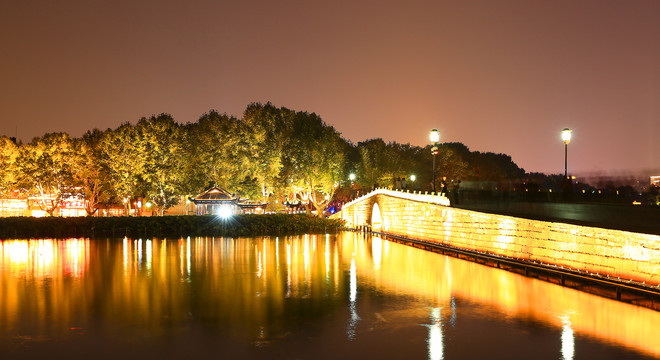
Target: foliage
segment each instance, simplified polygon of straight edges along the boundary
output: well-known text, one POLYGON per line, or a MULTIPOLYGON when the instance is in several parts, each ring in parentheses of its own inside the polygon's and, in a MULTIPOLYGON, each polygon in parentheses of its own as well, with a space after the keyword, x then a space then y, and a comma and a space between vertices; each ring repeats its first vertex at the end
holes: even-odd
POLYGON ((208 113, 202 115, 196 123, 188 124, 182 130, 182 144, 185 160, 181 166, 185 180, 182 185, 182 192, 190 194, 195 193, 211 184, 228 189, 236 189, 242 181, 243 173, 247 161, 245 157, 246 150, 245 141, 242 137, 242 124, 236 119, 213 110, 208 113))
POLYGON ((180 127, 168 113, 160 115, 141 119, 136 126, 138 146, 141 150, 139 168, 137 172, 143 194, 146 198, 152 200, 157 206, 161 216, 164 210, 176 204, 183 179, 182 167, 183 157, 180 127))
POLYGON ((138 194, 138 187, 140 184, 140 175, 143 169, 142 168, 144 152, 143 144, 140 140, 138 131, 129 123, 124 123, 114 130, 106 132, 101 141, 100 146, 101 164, 107 171, 108 180, 112 185, 112 195, 125 204, 130 207, 131 202, 130 199, 138 194))
POLYGON ((193 216, 129 217, 86 217, 72 218, 50 217, 46 218, 16 217, 0 218, 0 239, 23 238, 38 238, 49 237, 58 238, 81 237, 101 238, 134 237, 147 237, 220 236, 246 236, 336 232, 344 226, 341 220, 301 215, 271 214, 269 215, 240 215, 234 216, 228 220, 221 220, 214 216, 193 216))
POLYGON ((332 198, 336 185, 343 177, 343 171, 345 144, 335 129, 323 122, 319 116, 303 112, 296 112, 292 120, 286 148, 287 159, 286 164, 287 172, 293 192, 301 199, 310 201, 316 209, 318 214, 322 213, 328 200, 332 198))
POLYGON ((73 167, 73 176, 75 185, 81 189, 82 194, 87 201, 86 206, 86 211, 88 215, 92 215, 98 210, 97 205, 101 202, 108 201, 111 189, 111 184, 107 182, 108 178, 106 169, 102 166, 101 143, 104 133, 97 129, 94 129, 85 133, 81 139, 76 139, 75 144, 75 157, 73 167))
POLYGON ((29 144, 21 146, 17 160, 19 183, 29 189, 35 190, 38 200, 38 206, 52 216, 62 200, 64 193, 72 191, 74 187, 73 172, 75 157, 74 141, 67 133, 49 133, 40 138, 36 138, 29 144))
POLYGON ((11 191, 15 189, 18 180, 17 175, 16 163, 19 153, 19 148, 10 138, 3 136, 0 139, 0 197, 5 198, 11 191))
MULTIPOLYGON (((430 190, 433 176, 431 148, 372 139, 354 145, 342 138, 338 131, 324 122, 319 115, 260 103, 247 105, 241 120, 212 110, 202 115, 196 122, 180 125, 167 113, 140 119, 135 125, 124 123, 115 129, 89 131, 79 139, 74 139, 65 134, 48 134, 28 144, 18 145, 5 137, 0 138, 0 190, 4 198, 9 191, 21 186, 42 199, 42 207, 52 215, 64 194, 82 194, 88 202, 87 214, 93 214, 99 203, 122 203, 130 208, 139 199, 153 201, 161 214, 183 195, 194 195, 215 184, 244 198, 271 201, 287 198, 308 201, 320 215, 337 191, 348 185, 348 173, 355 173, 358 188, 402 186, 400 179, 416 175, 417 180, 407 189, 430 190)), ((505 154, 473 152, 460 142, 439 144, 439 152, 436 156, 436 181, 446 176, 448 180, 509 181, 522 177, 525 173, 505 154)))
POLYGON ((248 105, 243 115, 244 128, 241 134, 247 148, 245 152, 246 157, 241 169, 247 173, 242 179, 243 190, 248 196, 259 197, 265 200, 271 194, 283 191, 283 178, 282 171, 285 152, 284 148, 287 134, 287 130, 290 124, 292 114, 291 110, 284 108, 277 109, 270 103, 263 105, 256 102, 248 105))

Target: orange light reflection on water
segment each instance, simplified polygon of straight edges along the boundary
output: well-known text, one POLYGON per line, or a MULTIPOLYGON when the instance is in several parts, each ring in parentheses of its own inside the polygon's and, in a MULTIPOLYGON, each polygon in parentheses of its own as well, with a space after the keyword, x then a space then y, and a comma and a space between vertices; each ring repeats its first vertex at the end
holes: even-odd
POLYGON ((70 316, 70 312, 65 309, 75 303, 84 296, 85 290, 79 286, 79 282, 72 282, 71 279, 78 280, 84 277, 88 270, 89 262, 89 241, 84 239, 55 240, 46 239, 44 240, 26 240, 0 241, 0 328, 10 329, 14 328, 22 313, 27 313, 32 317, 38 318, 43 327, 48 318, 52 322, 66 321, 70 316), (50 311, 62 308, 62 311, 50 311))
POLYGON ((69 329, 74 319, 84 319, 87 313, 107 326, 121 328, 123 334, 161 334, 187 327, 191 311, 222 328, 237 326, 255 337, 268 337, 287 332, 286 317, 292 315, 285 305, 287 298, 305 299, 305 305, 312 313, 337 312, 335 297, 345 297, 348 305, 346 334, 349 338, 359 336, 361 290, 365 284, 388 294, 411 296, 430 304, 429 358, 443 358, 443 317, 452 313, 452 299, 457 298, 484 305, 474 309, 484 312, 475 316, 533 319, 561 331, 561 350, 565 359, 572 358, 575 335, 586 336, 660 357, 660 312, 619 302, 504 271, 398 244, 375 237, 367 238, 355 233, 342 233, 335 236, 319 235, 271 238, 188 238, 171 240, 155 239, 125 239, 118 241, 61 240, 0 241, 0 334, 29 320, 37 323, 39 329, 69 329))
MULTIPOLYGON (((382 288, 394 293, 410 294, 431 300, 437 307, 443 307, 450 303, 453 296, 492 306, 507 317, 537 320, 557 328, 600 339, 613 344, 619 344, 655 356, 660 356, 660 312, 605 298, 494 268, 414 248, 374 237, 363 242, 341 241, 345 264, 356 260, 358 277, 373 283, 375 287, 382 288)), ((563 350, 567 354, 571 353, 570 344, 565 342, 563 350)), ((479 316, 493 316, 485 312, 479 316)))

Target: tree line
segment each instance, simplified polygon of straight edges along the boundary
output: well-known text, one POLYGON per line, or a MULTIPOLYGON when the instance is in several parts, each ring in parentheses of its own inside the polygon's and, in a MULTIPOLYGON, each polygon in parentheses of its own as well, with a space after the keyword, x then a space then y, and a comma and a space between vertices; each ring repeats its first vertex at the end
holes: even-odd
MULTIPOLYGON (((217 185, 248 199, 299 199, 307 201, 320 213, 340 189, 352 186, 348 180, 349 173, 356 174, 356 186, 370 188, 374 186, 392 186, 396 180, 416 175, 418 190, 430 190, 433 178, 430 146, 422 147, 372 139, 354 144, 343 138, 335 128, 327 124, 316 114, 274 106, 270 103, 252 103, 247 106, 240 119, 211 110, 192 123, 180 124, 167 114, 141 118, 135 125, 127 122, 114 129, 91 129, 79 138, 63 133, 49 133, 23 144, 7 137, 0 137, 0 198, 7 198, 19 188, 39 199, 41 209, 52 215, 65 197, 74 193, 86 198, 87 214, 94 214, 99 204, 131 204, 130 199, 146 198, 158 207, 160 213, 177 203, 181 195, 197 194, 211 185, 217 185)), ((436 178, 487 180, 520 178, 525 173, 505 154, 473 152, 461 143, 446 143, 439 146, 436 178)))

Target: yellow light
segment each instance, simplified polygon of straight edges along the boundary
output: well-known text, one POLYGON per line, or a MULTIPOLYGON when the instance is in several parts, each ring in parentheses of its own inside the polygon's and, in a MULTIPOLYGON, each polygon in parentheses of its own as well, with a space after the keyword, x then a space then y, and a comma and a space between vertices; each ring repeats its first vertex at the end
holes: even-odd
POLYGON ((440 136, 439 132, 437 129, 433 129, 430 133, 430 139, 431 143, 435 144, 439 142, 440 136))
POLYGON ((561 131, 561 136, 564 143, 566 144, 570 143, 572 134, 572 130, 566 128, 561 131))

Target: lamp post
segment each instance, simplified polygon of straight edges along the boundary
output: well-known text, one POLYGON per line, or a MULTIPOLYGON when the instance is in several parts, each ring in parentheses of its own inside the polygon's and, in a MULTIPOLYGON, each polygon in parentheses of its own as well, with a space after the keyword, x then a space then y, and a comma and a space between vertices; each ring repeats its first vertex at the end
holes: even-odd
POLYGON ((563 141, 565 145, 565 172, 564 177, 567 178, 567 147, 571 140, 572 130, 568 129, 570 128, 566 128, 561 131, 561 136, 563 141))
POLYGON ((436 191, 436 156, 438 153, 438 144, 440 136, 439 132, 437 129, 433 129, 430 133, 430 140, 432 144, 431 153, 432 151, 433 159, 433 174, 432 185, 433 193, 437 192, 436 191))
POLYGON ((352 172, 349 176, 349 178, 351 182, 351 201, 353 198, 353 184, 356 177, 357 176, 353 173, 352 172))

